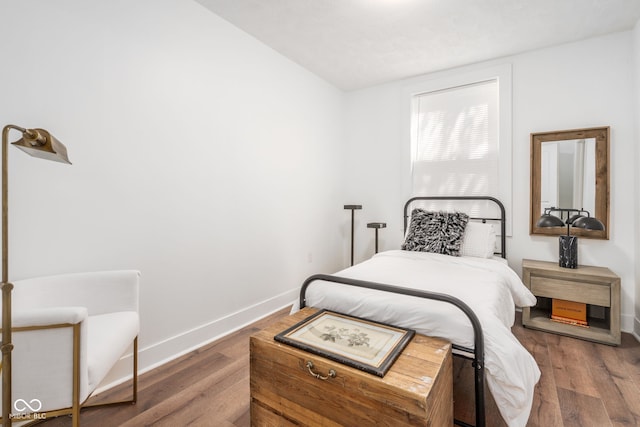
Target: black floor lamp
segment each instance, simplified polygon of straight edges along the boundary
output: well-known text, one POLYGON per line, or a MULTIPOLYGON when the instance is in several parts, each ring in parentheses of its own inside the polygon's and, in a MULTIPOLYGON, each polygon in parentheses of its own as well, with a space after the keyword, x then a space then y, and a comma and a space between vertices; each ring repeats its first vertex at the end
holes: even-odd
POLYGON ((375 230, 375 253, 378 253, 378 230, 382 228, 386 228, 386 223, 382 222, 373 222, 367 224, 367 228, 374 228, 375 230))
POLYGON ((354 211, 362 209, 362 205, 344 205, 344 209, 347 210, 351 210, 351 266, 355 265, 354 264, 354 211))
POLYGON ((70 164, 65 146, 44 129, 27 129, 12 125, 8 125, 3 128, 2 135, 2 282, 1 286, 2 292, 2 343, 0 347, 2 354, 2 363, 0 369, 2 376, 2 426, 11 426, 12 422, 10 414, 12 406, 11 394, 12 390, 11 375, 11 353, 13 349, 11 330, 12 326, 11 311, 11 293, 13 286, 8 279, 8 135, 10 130, 16 130, 22 133, 22 138, 12 143, 12 144, 34 157, 70 164))

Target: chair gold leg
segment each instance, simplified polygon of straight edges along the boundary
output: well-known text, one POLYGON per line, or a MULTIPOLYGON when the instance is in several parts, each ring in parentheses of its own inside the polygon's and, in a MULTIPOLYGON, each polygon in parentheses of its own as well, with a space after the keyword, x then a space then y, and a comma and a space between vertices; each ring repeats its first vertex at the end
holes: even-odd
POLYGON ((73 325, 73 364, 72 409, 72 427, 79 427, 80 423, 80 323, 73 325))
POLYGON ((133 359, 133 397, 132 404, 137 404, 138 378, 138 336, 136 336, 134 340, 133 359))
POLYGON ((126 400, 106 402, 105 403, 87 404, 85 401, 85 404, 81 405, 81 409, 87 408, 100 407, 112 406, 126 404, 137 404, 138 384, 138 337, 136 336, 133 342, 132 384, 132 395, 131 399, 126 400))

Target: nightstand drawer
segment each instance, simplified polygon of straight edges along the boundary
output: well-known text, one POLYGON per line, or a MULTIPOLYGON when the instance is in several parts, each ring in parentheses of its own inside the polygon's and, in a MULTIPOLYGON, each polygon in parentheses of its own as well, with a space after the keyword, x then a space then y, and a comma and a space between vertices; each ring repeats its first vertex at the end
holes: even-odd
POLYGON ((589 304, 607 307, 611 306, 610 286, 566 280, 536 276, 531 276, 531 290, 534 295, 551 298, 563 299, 565 300, 589 304))

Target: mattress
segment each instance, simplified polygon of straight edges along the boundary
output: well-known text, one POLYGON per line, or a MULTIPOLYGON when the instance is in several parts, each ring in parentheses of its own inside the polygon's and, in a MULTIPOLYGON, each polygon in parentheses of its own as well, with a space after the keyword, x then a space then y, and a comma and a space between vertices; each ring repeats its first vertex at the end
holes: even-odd
MULTIPOLYGON (((370 259, 334 274, 338 276, 447 294, 462 300, 474 311, 482 326, 485 342, 485 368, 487 384, 505 421, 512 427, 525 426, 531 409, 534 388, 541 374, 536 361, 511 332, 515 319, 515 307, 533 306, 537 299, 523 284, 517 274, 502 260, 468 257, 458 257, 422 252, 393 250, 379 253, 370 259)), ((421 334, 445 338, 457 345, 472 348, 474 340, 473 328, 465 314, 453 305, 436 301, 368 289, 356 288, 329 282, 316 281, 310 284, 306 293, 306 302, 308 306, 326 309, 412 329, 421 334)))

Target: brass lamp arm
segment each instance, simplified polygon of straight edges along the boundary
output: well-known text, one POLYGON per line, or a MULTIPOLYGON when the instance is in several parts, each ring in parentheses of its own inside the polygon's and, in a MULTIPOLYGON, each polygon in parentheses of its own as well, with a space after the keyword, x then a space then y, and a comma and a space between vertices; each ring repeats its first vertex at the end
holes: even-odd
POLYGON ((32 138, 39 139, 41 134, 34 130, 29 130, 18 126, 9 124, 4 127, 2 133, 2 283, 4 284, 8 282, 8 142, 9 131, 13 129, 19 131, 24 135, 28 135, 31 140, 32 138))
POLYGON ((8 131, 11 129, 17 130, 23 133, 27 132, 29 130, 15 125, 9 124, 5 126, 3 130, 3 135, 6 133, 8 136, 8 131))

